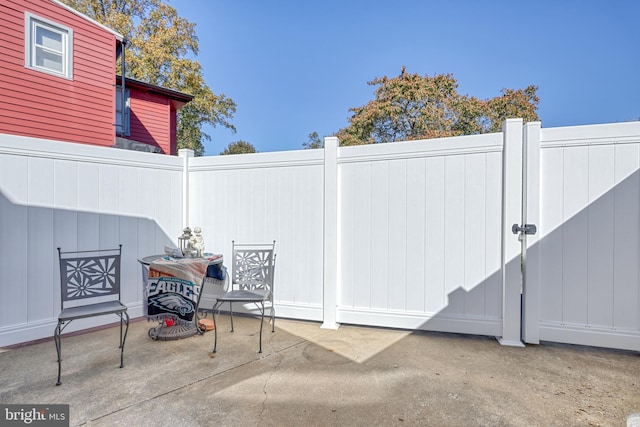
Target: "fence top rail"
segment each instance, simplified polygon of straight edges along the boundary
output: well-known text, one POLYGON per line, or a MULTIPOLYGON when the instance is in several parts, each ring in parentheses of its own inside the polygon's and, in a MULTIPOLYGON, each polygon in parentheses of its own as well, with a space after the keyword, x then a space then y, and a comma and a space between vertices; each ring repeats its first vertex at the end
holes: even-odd
POLYGON ((169 170, 182 170, 182 161, 179 157, 116 148, 42 139, 6 134, 0 134, 0 154, 45 158, 58 160, 77 161, 84 163, 91 163, 108 164, 122 166, 130 166, 138 168, 147 168, 169 170))
POLYGON ((194 157, 189 159, 189 170, 192 172, 200 171, 223 170, 253 169, 260 168, 293 167, 315 165, 322 165, 324 162, 324 150, 320 149, 312 150, 301 150, 243 154, 239 155, 225 155, 194 157))
POLYGON ((432 139, 396 142, 384 144, 376 144, 360 146, 353 146, 339 147, 338 158, 338 163, 346 163, 366 161, 378 161, 416 158, 484 153, 501 152, 503 145, 503 133, 496 133, 432 139))
POLYGON ((640 121, 632 122, 564 127, 552 128, 542 128, 540 138, 541 147, 545 148, 575 146, 594 145, 615 144, 640 143, 640 121))

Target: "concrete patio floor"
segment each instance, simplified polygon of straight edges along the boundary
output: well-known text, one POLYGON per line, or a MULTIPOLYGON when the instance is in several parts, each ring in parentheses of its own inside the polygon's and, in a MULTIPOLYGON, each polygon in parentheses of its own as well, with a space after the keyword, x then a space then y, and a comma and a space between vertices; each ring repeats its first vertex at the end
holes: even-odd
POLYGON ((26 404, 70 404, 70 425, 111 426, 370 426, 377 425, 492 426, 555 426, 583 425, 625 426, 628 415, 640 412, 640 357, 638 353, 550 343, 526 348, 502 347, 494 338, 452 334, 404 331, 342 325, 338 330, 323 330, 318 323, 277 319, 275 334, 265 324, 264 353, 258 354, 258 319, 236 316, 236 333, 229 333, 229 318, 224 315, 219 317, 218 353, 212 354, 213 332, 176 341, 152 341, 146 333, 153 324, 140 319, 131 323, 125 349, 125 367, 119 370, 118 327, 111 327, 63 338, 62 386, 55 386, 57 369, 55 345, 52 340, 0 351, 0 402, 26 404))

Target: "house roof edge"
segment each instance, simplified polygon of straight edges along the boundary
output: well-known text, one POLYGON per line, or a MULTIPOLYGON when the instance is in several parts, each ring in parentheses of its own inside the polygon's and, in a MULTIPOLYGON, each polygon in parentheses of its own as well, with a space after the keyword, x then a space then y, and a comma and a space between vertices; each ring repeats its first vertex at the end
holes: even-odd
MULTIPOLYGON (((138 80, 130 78, 125 78, 125 85, 132 86, 163 95, 168 97, 176 101, 183 103, 187 103, 193 100, 194 96, 192 95, 148 83, 138 80)), ((116 83, 120 84, 121 80, 121 76, 116 74, 116 83)))
POLYGON ((125 38, 123 35, 108 27, 104 25, 84 14, 65 4, 59 0, 50 0, 50 1, 67 10, 90 22, 99 27, 113 34, 118 40, 122 42, 125 38))

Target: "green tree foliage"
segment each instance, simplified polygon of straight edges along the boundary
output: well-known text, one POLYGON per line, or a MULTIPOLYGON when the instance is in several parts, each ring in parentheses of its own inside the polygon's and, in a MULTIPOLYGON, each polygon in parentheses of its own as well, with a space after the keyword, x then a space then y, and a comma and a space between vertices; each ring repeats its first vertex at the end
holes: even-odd
POLYGON ((324 144, 323 140, 319 137, 318 133, 314 131, 308 135, 308 141, 302 144, 305 149, 309 149, 324 148, 324 144))
POLYGON ((488 132, 497 132, 501 130, 502 120, 509 118, 523 118, 524 122, 535 121, 540 120, 536 112, 539 99, 536 93, 538 87, 530 85, 524 89, 519 90, 505 89, 501 91, 502 95, 486 101, 488 107, 486 113, 491 124, 488 132))
POLYGON ((195 31, 195 24, 178 16, 175 9, 159 0, 62 0, 68 5, 125 36, 129 42, 126 51, 126 77, 131 78, 193 95, 194 99, 179 111, 178 120, 178 148, 189 148, 194 150, 197 156, 204 153, 203 141, 211 140, 210 136, 202 130, 204 125, 221 126, 236 131, 230 122, 236 110, 235 102, 223 94, 215 95, 205 82, 201 65, 194 59, 198 52, 198 38, 195 31))
POLYGON ((523 90, 503 89, 501 96, 487 100, 482 100, 466 95, 462 95, 457 92, 458 85, 456 79, 450 74, 435 75, 433 77, 407 73, 403 66, 400 75, 394 78, 383 77, 375 79, 367 84, 376 86, 375 99, 363 106, 350 109, 353 114, 349 119, 349 125, 336 133, 342 145, 356 145, 455 136, 500 131, 503 119, 516 117, 529 121, 539 120, 536 112, 539 99, 536 94, 537 87, 529 86, 523 90))
POLYGON ((255 153, 257 152, 254 146, 248 142, 241 140, 231 143, 219 154, 223 155, 238 154, 255 153))

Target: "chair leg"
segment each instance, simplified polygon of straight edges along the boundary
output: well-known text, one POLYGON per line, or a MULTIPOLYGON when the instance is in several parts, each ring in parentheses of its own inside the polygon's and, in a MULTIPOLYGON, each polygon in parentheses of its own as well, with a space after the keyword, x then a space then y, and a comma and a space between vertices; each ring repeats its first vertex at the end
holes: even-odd
POLYGON ((231 301, 229 302, 230 306, 230 310, 231 328, 231 332, 234 332, 233 316, 232 303, 231 301))
POLYGON ((271 317, 272 329, 272 333, 275 332, 275 310, 272 301, 271 306, 271 317))
POLYGON ((122 348, 123 346, 122 342, 124 341, 122 340, 123 334, 123 316, 122 314, 118 314, 118 315, 120 318, 120 331, 119 348, 123 349, 122 348))
POLYGON ((214 330, 214 342, 213 353, 216 353, 217 345, 217 334, 216 315, 216 308, 220 306, 216 303, 213 308, 212 313, 213 322, 214 330))
POLYGON ((58 370, 58 375, 56 385, 57 386, 61 385, 61 329, 61 323, 59 320, 54 332, 54 339, 56 347, 57 354, 58 370))
POLYGON ((124 348, 129 326, 129 316, 127 312, 125 310, 120 316, 121 320, 120 329, 120 337, 121 359, 121 363, 120 368, 124 368, 124 348), (123 336, 122 329, 123 324, 124 322, 126 326, 125 331, 123 336), (125 316, 126 320, 122 317, 125 316))
POLYGON ((265 312, 264 306, 264 302, 262 302, 261 305, 261 321, 260 325, 259 344, 259 353, 262 353, 262 337, 264 318, 264 310, 265 312))

